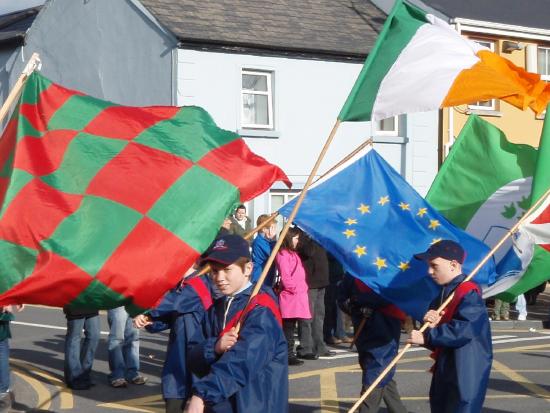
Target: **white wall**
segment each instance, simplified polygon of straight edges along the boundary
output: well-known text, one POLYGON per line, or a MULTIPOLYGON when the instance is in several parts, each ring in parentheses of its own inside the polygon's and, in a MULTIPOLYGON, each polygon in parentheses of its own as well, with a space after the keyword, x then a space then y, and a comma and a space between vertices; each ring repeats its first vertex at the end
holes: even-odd
MULTIPOLYGON (((200 105, 211 114, 219 126, 237 132, 240 128, 241 68, 274 71, 275 131, 279 133, 277 138, 246 138, 252 150, 283 168, 297 187, 303 185, 361 68, 360 64, 235 54, 218 53, 180 49, 178 53, 177 78, 177 105, 200 105)), ((405 145, 394 143, 376 143, 375 147, 387 161, 412 183, 424 195, 437 169, 437 112, 408 116, 400 131, 410 142, 405 145)), ((371 135, 370 123, 361 122, 342 124, 321 168, 321 173, 336 163, 371 135)), ((268 211, 266 200, 258 199, 255 203, 253 217, 268 211)), ((384 138, 383 141, 403 141, 403 139, 384 138)))

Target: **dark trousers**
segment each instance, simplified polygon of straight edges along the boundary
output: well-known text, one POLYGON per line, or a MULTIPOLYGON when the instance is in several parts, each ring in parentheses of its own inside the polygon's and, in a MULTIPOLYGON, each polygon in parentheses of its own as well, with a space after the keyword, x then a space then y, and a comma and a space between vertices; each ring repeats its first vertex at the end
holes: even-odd
POLYGON ((183 412, 185 406, 186 400, 182 399, 165 399, 165 409, 166 413, 182 413, 182 410, 183 412))
MULTIPOLYGON (((360 413, 377 413, 379 409, 382 399, 387 407, 388 413, 407 413, 407 410, 403 404, 399 395, 395 381, 391 380, 385 387, 376 387, 366 399, 361 406, 360 413)), ((360 394, 362 394, 366 391, 367 387, 363 387, 360 394)))
POLYGON ((283 319, 283 331, 288 344, 288 354, 290 358, 295 355, 294 349, 295 341, 296 322, 299 321, 296 319, 283 319))
POLYGON ((324 342, 323 335, 323 327, 325 312, 324 300, 325 298, 325 288, 320 288, 316 289, 309 289, 308 294, 310 311, 313 319, 299 321, 300 327, 300 340, 299 355, 314 354, 322 355, 327 352, 327 348, 324 342))

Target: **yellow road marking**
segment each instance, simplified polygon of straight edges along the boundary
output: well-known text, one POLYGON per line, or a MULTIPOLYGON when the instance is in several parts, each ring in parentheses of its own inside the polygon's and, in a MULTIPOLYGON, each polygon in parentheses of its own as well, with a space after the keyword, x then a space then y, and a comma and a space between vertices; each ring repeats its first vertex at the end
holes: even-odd
POLYGON ((73 396, 71 389, 67 388, 63 382, 59 379, 40 369, 32 365, 22 361, 12 360, 11 363, 26 369, 28 371, 32 372, 37 375, 44 378, 49 381, 52 385, 56 387, 57 392, 51 395, 50 400, 53 400, 59 393, 60 401, 60 409, 73 409, 74 405, 74 401, 73 396))
POLYGON ((149 413, 161 413, 165 411, 164 402, 161 395, 152 395, 143 397, 116 402, 108 403, 101 403, 96 406, 100 407, 125 410, 130 411, 149 413))
POLYGON ((38 404, 36 408, 39 409, 48 410, 51 405, 51 401, 50 394, 48 390, 41 382, 34 378, 28 375, 17 367, 12 369, 14 374, 18 376, 23 380, 27 382, 36 392, 38 397, 38 404))
POLYGON ((336 376, 334 372, 325 372, 320 374, 320 390, 321 400, 320 405, 322 413, 329 412, 339 412, 339 408, 337 392, 336 381, 336 376))
POLYGON ((502 363, 496 360, 493 360, 493 368, 500 373, 511 380, 515 382, 522 387, 526 389, 532 393, 538 396, 546 399, 550 399, 550 392, 546 391, 545 389, 529 380, 524 376, 512 370, 508 367, 502 363))

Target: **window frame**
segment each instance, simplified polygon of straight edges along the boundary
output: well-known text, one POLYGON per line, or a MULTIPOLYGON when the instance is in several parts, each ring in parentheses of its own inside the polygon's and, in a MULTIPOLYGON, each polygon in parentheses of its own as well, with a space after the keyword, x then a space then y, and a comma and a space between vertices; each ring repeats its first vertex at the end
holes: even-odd
POLYGON ((240 128, 246 129, 274 130, 273 86, 273 78, 274 72, 272 71, 248 68, 242 68, 240 79, 241 84, 240 88, 241 92, 240 97, 240 112, 241 116, 240 121, 240 128), (249 124, 244 122, 245 117, 244 114, 244 95, 256 95, 267 96, 268 104, 268 124, 249 124), (264 76, 266 77, 267 91, 256 91, 243 88, 242 81, 243 75, 264 76))
MULTIPOLYGON (((492 112, 497 111, 497 102, 496 104, 497 99, 490 99, 491 105, 489 106, 484 106, 475 104, 468 104, 468 109, 479 111, 490 111, 492 112)), ((491 39, 479 38, 470 38, 469 40, 473 41, 483 46, 489 47, 490 51, 495 52, 496 41, 491 39)), ((478 101, 475 103, 483 102, 487 102, 485 101, 478 101)))
MULTIPOLYGON (((272 196, 275 195, 279 196, 283 196, 283 205, 284 205, 291 200, 299 195, 302 189, 271 189, 269 192, 268 205, 268 209, 271 213, 275 212, 273 208, 272 196)), ((275 219, 277 226, 278 233, 287 221, 286 218, 279 214, 275 219), (281 219, 279 222, 279 218, 281 219)))
POLYGON ((382 130, 381 127, 381 122, 384 120, 389 119, 391 118, 388 118, 376 121, 376 129, 374 135, 379 136, 399 136, 399 116, 397 115, 393 116, 394 122, 394 129, 392 130, 382 130))
POLYGON ((548 74, 546 74, 538 73, 541 75, 541 79, 545 81, 550 81, 550 46, 546 45, 545 46, 537 45, 537 72, 539 72, 539 64, 538 66, 539 60, 539 50, 542 49, 546 51, 547 59, 547 64, 548 74))

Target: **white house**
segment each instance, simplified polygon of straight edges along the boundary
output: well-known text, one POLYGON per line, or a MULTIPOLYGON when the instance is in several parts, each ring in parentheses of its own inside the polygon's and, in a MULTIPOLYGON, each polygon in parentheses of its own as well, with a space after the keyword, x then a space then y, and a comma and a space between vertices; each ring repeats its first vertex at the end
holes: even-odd
MULTIPOLYGON (((5 96, 31 54, 36 51, 42 56, 43 74, 56 82, 98 97, 124 104, 136 105, 169 104, 202 106, 211 114, 220 127, 238 132, 256 152, 284 169, 294 184, 292 192, 278 185, 248 204, 252 217, 275 210, 302 187, 370 50, 385 19, 385 14, 370 1, 346 3, 329 0, 302 0, 298 2, 263 0, 252 2, 241 0, 90 0, 86 1, 48 0, 24 36, 24 44, 9 48, 0 46, 0 64, 4 64, 5 72, 0 72, 0 93, 5 96)), ((438 169, 438 113, 434 111, 386 120, 372 128, 369 123, 343 123, 322 166, 321 173, 335 164, 374 133, 374 146, 422 195, 427 191, 438 169)))

